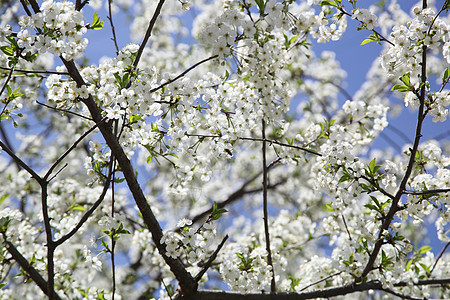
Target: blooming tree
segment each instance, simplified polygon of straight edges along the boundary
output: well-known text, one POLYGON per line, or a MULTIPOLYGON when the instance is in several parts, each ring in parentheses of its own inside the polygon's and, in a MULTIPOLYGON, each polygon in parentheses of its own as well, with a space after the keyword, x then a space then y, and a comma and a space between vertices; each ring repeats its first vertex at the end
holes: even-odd
POLYGON ((449 1, 422 0, 410 9, 401 7, 396 0, 384 1, 362 8, 357 0, 238 0, 216 1, 192 0, 67 1, 2 1, 0 29, 1 109, 0 134, 0 282, 2 299, 36 298, 63 299, 306 299, 341 296, 368 299, 399 297, 413 299, 450 298, 450 257, 446 251, 449 245, 450 147, 446 133, 426 138, 423 130, 447 119, 450 102, 450 34, 449 1), (372 66, 362 87, 352 96, 344 88, 346 74, 332 52, 315 53, 316 44, 339 40, 346 30, 349 21, 368 34, 360 47, 379 47, 381 53, 372 66), (88 37, 111 36, 110 45, 116 54, 95 64, 87 58, 88 37), (387 122, 402 107, 414 112, 415 135, 408 137, 387 122), (119 49, 116 14, 131 16, 131 38, 137 42, 119 49), (388 128, 406 141, 401 149, 382 147, 375 141, 388 128), (427 236, 437 240, 438 249, 431 249, 427 236))

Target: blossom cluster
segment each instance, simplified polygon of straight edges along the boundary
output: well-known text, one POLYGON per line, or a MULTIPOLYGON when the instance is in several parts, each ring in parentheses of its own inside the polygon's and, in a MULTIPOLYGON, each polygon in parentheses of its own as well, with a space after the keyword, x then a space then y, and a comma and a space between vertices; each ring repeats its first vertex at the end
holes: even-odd
POLYGON ((215 242, 216 230, 215 225, 210 221, 204 223, 201 227, 197 229, 190 227, 192 224, 192 220, 187 219, 183 219, 178 222, 177 226, 181 228, 180 233, 169 231, 165 233, 160 242, 166 245, 166 254, 174 259, 182 256, 186 258, 187 262, 191 265, 195 265, 198 263, 206 260, 211 252, 211 249, 215 242))
POLYGON ((44 53, 48 51, 57 56, 62 56, 68 60, 79 58, 87 47, 88 40, 82 37, 87 31, 83 18, 83 14, 75 9, 75 5, 71 2, 66 1, 62 2, 55 2, 52 0, 48 0, 41 3, 40 12, 34 14, 29 17, 22 17, 19 23, 21 29, 17 34, 17 41, 18 45, 33 53, 44 53), (35 37, 30 30, 35 30, 37 34, 35 37))
POLYGON ((448 51, 450 40, 450 36, 448 24, 443 20, 439 19, 435 19, 436 12, 432 8, 422 9, 415 7, 413 10, 415 17, 406 25, 395 25, 390 34, 390 38, 394 46, 387 48, 381 56, 381 63, 386 72, 390 75, 395 76, 402 75, 407 68, 411 73, 411 78, 416 78, 420 75, 423 46, 436 50, 440 47, 441 43, 444 43, 442 56, 450 63, 450 54, 448 51))

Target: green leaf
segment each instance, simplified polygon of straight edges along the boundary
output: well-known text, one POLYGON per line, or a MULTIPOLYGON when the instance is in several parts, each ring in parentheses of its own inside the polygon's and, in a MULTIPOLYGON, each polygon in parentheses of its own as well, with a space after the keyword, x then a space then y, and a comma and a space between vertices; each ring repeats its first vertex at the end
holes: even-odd
POLYGON ((130 116, 129 119, 129 123, 132 124, 133 124, 139 121, 143 120, 143 119, 141 115, 132 115, 134 116, 130 116))
POLYGON ((228 212, 227 210, 222 208, 220 209, 217 208, 217 204, 214 200, 213 204, 213 208, 211 213, 210 220, 212 221, 216 220, 220 218, 222 214, 228 212))
POLYGON ((75 210, 82 211, 86 211, 86 210, 83 206, 79 205, 75 205, 77 206, 73 206, 72 209, 75 210))
POLYGON ((369 43, 375 41, 374 39, 369 37, 369 38, 364 39, 361 43, 360 45, 364 45, 369 43))
POLYGON ((0 197, 0 206, 4 201, 5 200, 10 196, 10 195, 11 194, 6 194, 0 197))
POLYGON ((8 56, 14 56, 14 51, 11 47, 7 46, 2 46, 1 48, 0 46, 1 51, 2 51, 8 56))
POLYGON ((334 1, 324 0, 320 2, 321 7, 322 6, 326 5, 331 6, 338 8, 339 8, 339 5, 334 1))
POLYGON ((417 252, 419 254, 424 254, 432 249, 432 247, 431 246, 425 245, 426 246, 422 246, 417 252))
POLYGON ((265 7, 265 3, 264 0, 255 0, 256 3, 260 11, 260 14, 263 14, 264 12, 265 7))
POLYGON ((369 169, 373 175, 374 171, 373 171, 375 167, 375 157, 374 159, 370 161, 369 165, 369 169))
POLYGON ((89 27, 89 29, 99 30, 103 28, 104 24, 104 19, 102 22, 100 19, 97 13, 95 12, 94 12, 92 24, 89 27))
POLYGON ((340 178, 338 183, 340 183, 350 180, 352 178, 350 174, 346 171, 345 171, 341 178, 340 178))
POLYGON ((6 37, 11 44, 11 45, 13 48, 14 49, 19 49, 19 47, 17 43, 17 41, 13 36, 9 36, 7 37, 6 37))
POLYGON ((410 90, 411 89, 406 86, 398 84, 397 84, 393 86, 391 90, 393 90, 391 91, 397 90, 401 92, 405 92, 410 91, 410 90))
POLYGON ((443 83, 444 82, 449 78, 449 74, 450 72, 449 67, 447 67, 444 72, 442 79, 443 83))
POLYGON ((400 79, 407 87, 411 88, 412 86, 410 80, 410 72, 407 72, 407 73, 403 75, 400 79))

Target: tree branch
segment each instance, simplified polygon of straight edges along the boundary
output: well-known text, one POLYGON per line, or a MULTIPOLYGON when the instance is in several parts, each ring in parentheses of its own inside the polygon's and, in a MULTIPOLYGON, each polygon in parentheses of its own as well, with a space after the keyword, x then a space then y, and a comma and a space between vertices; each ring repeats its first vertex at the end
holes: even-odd
POLYGON ((404 194, 415 195, 426 195, 440 193, 445 193, 450 192, 450 188, 445 188, 447 189, 433 189, 421 191, 404 191, 404 194))
MULTIPOLYGON (((102 118, 101 113, 94 100, 91 94, 89 97, 81 100, 87 107, 93 119, 96 123, 103 137, 117 160, 138 208, 148 229, 152 233, 152 237, 159 252, 174 274, 177 279, 184 294, 190 295, 196 291, 198 284, 194 280, 190 273, 189 274, 180 260, 172 258, 166 255, 166 250, 165 245, 160 242, 163 235, 162 229, 153 212, 136 178, 134 169, 124 151, 117 138, 112 132, 110 123, 101 122, 102 118)), ((71 76, 80 87, 85 83, 73 61, 68 61, 61 57, 62 60, 71 76)))
POLYGON ((113 25, 112 12, 111 4, 112 0, 108 0, 108 19, 109 19, 112 32, 113 38, 112 38, 116 51, 116 55, 119 55, 119 50, 118 46, 117 41, 114 24, 113 25))
POLYGON ((202 269, 194 278, 196 282, 199 282, 200 281, 202 277, 210 267, 213 262, 216 258, 219 252, 225 243, 228 238, 228 235, 226 235, 222 240, 221 242, 205 264, 205 265, 202 269))
POLYGON ((50 71, 44 70, 27 70, 11 68, 3 67, 0 66, 0 69, 7 71, 20 72, 20 73, 31 74, 50 74, 65 75, 69 75, 69 73, 65 72, 50 71))
POLYGON ((198 66, 206 62, 216 58, 219 56, 217 55, 215 55, 198 62, 187 69, 178 75, 174 78, 167 81, 159 86, 154 88, 149 91, 149 93, 152 93, 175 81, 184 76, 189 72, 198 66))
MULTIPOLYGON (((369 257, 369 259, 360 277, 356 278, 356 282, 361 282, 364 277, 373 269, 373 265, 384 242, 383 235, 384 231, 388 229, 395 215, 400 209, 398 204, 402 196, 405 192, 406 185, 411 174, 415 163, 415 156, 419 146, 422 135, 422 127, 425 116, 424 112, 426 92, 425 85, 427 78, 427 72, 426 68, 427 62, 427 45, 422 45, 422 59, 421 82, 424 83, 421 89, 419 98, 420 104, 418 114, 414 142, 410 155, 408 165, 402 180, 393 200, 388 213, 382 223, 379 231, 378 238, 369 257)), ((426 6, 426 0, 424 0, 423 7, 425 10, 426 6)))
POLYGON ((93 213, 98 207, 101 203, 106 195, 109 185, 110 184, 112 175, 114 171, 112 167, 112 159, 109 164, 109 170, 107 178, 106 178, 102 192, 95 203, 94 204, 82 217, 76 226, 68 233, 62 237, 58 240, 54 242, 55 246, 56 247, 60 245, 69 239, 77 232, 93 213))
MULTIPOLYGON (((62 160, 73 151, 82 140, 93 131, 97 128, 98 124, 96 124, 88 130, 79 137, 51 166, 43 178, 45 179, 43 180, 47 180, 53 171, 62 160)), ((102 122, 106 119, 104 118, 100 121, 102 122)))
POLYGON ((142 55, 144 49, 151 35, 152 30, 155 24, 157 19, 161 12, 161 9, 165 1, 166 0, 159 0, 159 1, 156 8, 152 18, 149 23, 146 33, 142 42, 139 48, 135 59, 132 65, 136 68, 142 55))
MULTIPOLYGON (((28 260, 24 257, 10 241, 4 240, 6 247, 7 251, 11 254, 12 257, 20 266, 32 279, 38 286, 43 292, 45 294, 49 297, 49 292, 47 283, 45 280, 35 268, 29 264, 28 260)), ((54 297, 58 300, 61 299, 56 293, 54 297)))
MULTIPOLYGON (((296 292, 286 293, 246 293, 246 294, 235 292, 230 292, 211 290, 199 290, 195 296, 190 299, 199 300, 208 300, 212 299, 217 300, 298 300, 322 298, 329 298, 338 296, 342 296, 353 293, 374 290, 380 290, 406 299, 423 300, 423 298, 417 298, 401 294, 388 288, 384 288, 380 282, 376 281, 371 281, 359 284, 352 284, 339 287, 329 288, 308 292, 294 293, 296 292)), ((450 278, 445 279, 435 280, 420 280, 414 286, 429 285, 446 285, 450 284, 450 278)), ((401 283, 393 286, 401 287, 406 286, 409 283, 401 283)))
POLYGON ((267 255, 267 264, 271 267, 272 271, 271 288, 271 292, 274 293, 276 292, 275 274, 272 259, 271 249, 270 244, 270 237, 268 221, 268 193, 267 195, 268 187, 268 174, 266 154, 266 148, 265 121, 263 117, 262 122, 262 139, 264 140, 262 143, 262 153, 263 175, 262 185, 263 187, 263 215, 264 227, 265 239, 267 255))

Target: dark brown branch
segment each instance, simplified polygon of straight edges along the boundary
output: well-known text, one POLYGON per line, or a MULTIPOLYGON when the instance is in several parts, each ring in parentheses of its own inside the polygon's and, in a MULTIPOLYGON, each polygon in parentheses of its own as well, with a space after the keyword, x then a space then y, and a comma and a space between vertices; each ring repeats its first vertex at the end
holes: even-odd
POLYGON ((25 170, 38 182, 42 182, 44 180, 39 175, 24 162, 6 145, 1 141, 0 142, 0 146, 4 152, 5 151, 8 155, 10 155, 13 160, 21 167, 25 170))
POLYGON ((77 0, 76 1, 75 9, 78 11, 80 11, 87 3, 88 5, 89 0, 83 0, 85 1, 77 0))
MULTIPOLYGON (((124 151, 117 138, 113 133, 111 129, 111 124, 103 122, 101 122, 102 118, 101 113, 91 94, 88 98, 80 100, 87 106, 93 119, 96 123, 101 133, 109 147, 113 155, 115 156, 125 178, 129 189, 142 216, 144 222, 151 233, 154 242, 159 252, 172 271, 178 281, 182 291, 186 295, 190 295, 196 291, 198 285, 189 272, 188 273, 181 261, 167 256, 165 245, 160 242, 163 235, 162 229, 153 212, 137 180, 134 169, 124 151)), ((80 87, 85 83, 73 61, 68 61, 60 57, 71 76, 80 87)))
POLYGON ((93 213, 98 207, 101 203, 106 195, 109 185, 110 184, 112 175, 114 171, 112 167, 112 161, 110 161, 109 166, 109 170, 107 178, 106 178, 102 192, 95 203, 94 204, 82 217, 76 226, 68 233, 62 237, 58 240, 54 242, 55 247, 59 246, 60 245, 69 239, 77 232, 93 213))
POLYGON ((425 195, 441 193, 445 193, 450 192, 450 188, 445 188, 447 189, 433 189, 421 191, 404 191, 404 194, 415 195, 425 195))
POLYGON ((152 18, 149 23, 146 33, 142 42, 139 48, 135 59, 132 65, 136 68, 142 55, 144 49, 151 35, 152 30, 155 24, 157 19, 161 12, 161 9, 165 1, 166 0, 159 0, 158 4, 156 8, 152 18))
POLYGON ((27 4, 25 1, 26 0, 20 0, 21 3, 23 8, 24 8, 25 11, 28 16, 31 16, 32 14, 30 10, 28 9, 27 4))
MULTIPOLYGON (((42 291, 42 292, 48 296, 49 294, 47 282, 45 280, 35 268, 29 264, 28 260, 23 256, 11 242, 5 240, 6 247, 7 251, 11 254, 12 257, 20 266, 32 279, 38 286, 42 291)), ((55 293, 55 298, 59 300, 62 299, 55 293)))
MULTIPOLYGON (((360 283, 364 277, 373 269, 373 265, 384 242, 383 234, 389 227, 394 218, 395 214, 401 209, 398 204, 403 194, 405 194, 405 189, 409 178, 410 178, 415 162, 415 156, 417 152, 422 134, 422 127, 425 116, 424 112, 426 92, 425 85, 427 78, 427 72, 426 68, 427 62, 427 46, 423 45, 422 48, 423 54, 422 52, 421 75, 421 82, 424 83, 420 91, 419 99, 420 103, 417 119, 417 121, 414 142, 410 155, 409 161, 405 173, 398 189, 392 202, 392 204, 388 212, 381 225, 379 232, 377 241, 374 246, 372 251, 369 256, 369 259, 360 277, 355 280, 360 283)), ((426 8, 426 0, 424 0, 423 8, 426 8)))
MULTIPOLYGON (((353 293, 374 290, 380 290, 406 299, 423 300, 423 298, 417 298, 406 295, 404 295, 390 289, 384 288, 380 282, 375 281, 365 282, 366 283, 348 285, 339 287, 329 288, 309 292, 293 293, 246 293, 246 294, 235 292, 230 292, 211 290, 199 290, 195 296, 189 299, 198 300, 208 300, 212 299, 217 300, 298 300, 324 298, 329 298, 338 296, 342 296, 353 293)), ((429 280, 419 280, 414 286, 429 285, 446 285, 450 284, 450 278, 445 279, 429 280)), ((399 287, 407 286, 408 283, 401 283, 393 285, 399 287)))
MULTIPOLYGON (((40 8, 39 5, 36 0, 29 0, 27 1, 31 4, 31 8, 32 7, 35 14, 39 12, 40 12, 40 8)), ((24 7, 27 5, 23 5, 24 7)), ((25 2, 24 0, 23 3, 25 2)))
POLYGON ((265 239, 267 255, 267 264, 271 267, 272 271, 271 286, 271 292, 274 293, 276 292, 275 274, 272 259, 271 249, 270 244, 270 237, 268 219, 268 172, 266 154, 266 143, 265 126, 266 126, 264 118, 262 120, 262 139, 264 140, 262 143, 262 152, 263 174, 262 186, 263 188, 263 215, 264 227, 265 239))

